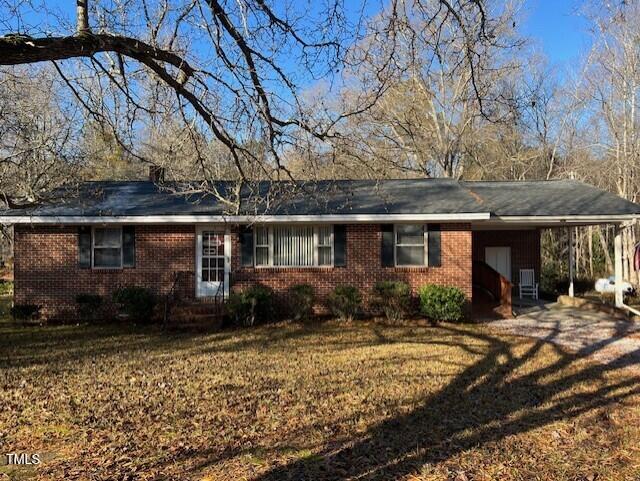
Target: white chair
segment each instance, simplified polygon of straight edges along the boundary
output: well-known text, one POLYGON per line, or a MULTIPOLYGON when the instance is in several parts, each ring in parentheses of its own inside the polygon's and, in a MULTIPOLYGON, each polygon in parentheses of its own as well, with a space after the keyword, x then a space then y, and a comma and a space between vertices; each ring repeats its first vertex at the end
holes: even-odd
POLYGON ((535 273, 534 269, 520 269, 519 273, 520 277, 519 288, 519 295, 521 299, 526 295, 530 296, 537 301, 538 297, 538 283, 535 282, 535 273))

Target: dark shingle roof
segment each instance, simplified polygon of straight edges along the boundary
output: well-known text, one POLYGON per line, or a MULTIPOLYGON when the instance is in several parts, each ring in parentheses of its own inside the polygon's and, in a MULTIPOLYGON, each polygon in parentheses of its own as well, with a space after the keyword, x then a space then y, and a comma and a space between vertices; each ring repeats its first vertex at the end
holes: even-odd
MULTIPOLYGON (((625 200, 615 195, 576 181, 480 182, 457 181, 448 179, 409 179, 405 180, 350 180, 307 182, 262 182, 243 189, 240 214, 305 215, 328 214, 433 214, 490 213, 497 216, 551 216, 640 214, 640 205, 625 200)), ((63 197, 59 202, 34 208, 0 211, 0 216, 130 216, 202 214, 219 215, 228 213, 228 207, 213 196, 205 194, 177 195, 171 191, 175 184, 167 184, 168 190, 146 181, 115 181, 111 182, 89 182, 81 185, 76 195, 63 197)), ((215 188, 229 196, 233 188, 232 183, 218 182, 215 188)))
POLYGON ((504 182, 494 181, 462 182, 461 184, 477 196, 482 205, 492 214, 500 216, 562 216, 585 215, 613 215, 636 214, 640 213, 640 205, 631 202, 611 193, 581 182, 573 180, 558 180, 554 181, 536 181, 504 182))

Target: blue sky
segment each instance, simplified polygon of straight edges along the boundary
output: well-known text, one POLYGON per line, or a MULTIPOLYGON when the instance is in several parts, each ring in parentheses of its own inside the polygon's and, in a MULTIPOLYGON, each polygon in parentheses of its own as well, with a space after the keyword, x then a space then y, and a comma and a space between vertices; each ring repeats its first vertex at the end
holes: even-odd
MULTIPOLYGON (((558 65, 570 63, 578 59, 579 55, 588 48, 587 22, 578 13, 582 2, 578 0, 524 0, 523 21, 521 28, 522 33, 531 38, 547 56, 552 64, 558 65)), ((72 18, 75 2, 68 0, 47 0, 48 8, 59 9, 72 18)), ((385 0, 367 0, 368 10, 375 8, 382 4, 385 0)), ((38 22, 38 14, 36 13, 28 19, 34 23, 38 22)))
POLYGON ((589 46, 587 31, 588 25, 585 19, 578 14, 582 2, 574 0, 526 0, 524 6, 524 22, 522 26, 522 33, 529 37, 539 46, 549 59, 552 64, 565 65, 577 61, 581 53, 585 53, 589 46))

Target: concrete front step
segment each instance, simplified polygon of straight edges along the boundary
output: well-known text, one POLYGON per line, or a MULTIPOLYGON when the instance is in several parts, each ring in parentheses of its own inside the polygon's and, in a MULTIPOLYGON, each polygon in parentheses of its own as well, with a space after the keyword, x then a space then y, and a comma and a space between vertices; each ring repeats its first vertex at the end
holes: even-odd
POLYGON ((189 302, 191 303, 180 304, 172 307, 170 316, 172 321, 181 322, 195 321, 199 322, 218 321, 222 319, 224 314, 224 306, 220 303, 211 303, 189 302))
POLYGON ((213 307, 215 306, 209 306, 205 307, 201 306, 177 306, 172 309, 172 312, 176 313, 180 312, 181 313, 197 315, 204 314, 215 315, 223 312, 224 310, 223 306, 213 307))
POLYGON ((171 320, 176 322, 189 321, 216 321, 221 320, 224 316, 217 314, 195 314, 181 313, 177 313, 171 316, 171 320))

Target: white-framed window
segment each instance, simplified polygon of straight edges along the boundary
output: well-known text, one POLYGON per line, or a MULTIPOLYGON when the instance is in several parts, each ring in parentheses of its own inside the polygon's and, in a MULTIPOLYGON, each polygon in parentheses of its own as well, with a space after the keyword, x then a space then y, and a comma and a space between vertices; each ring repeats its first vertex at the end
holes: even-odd
POLYGON ((201 262, 201 278, 203 282, 224 282, 225 267, 224 238, 224 232, 212 231, 202 231, 201 235, 202 243, 200 256, 201 262))
POLYGON ((320 226, 316 227, 317 265, 322 266, 331 266, 333 263, 333 229, 331 225, 327 225, 325 226, 320 226))
POLYGON ((265 266, 270 265, 271 251, 271 240, 270 242, 271 234, 268 227, 259 226, 255 228, 255 265, 265 266))
POLYGON ((396 224, 394 227, 394 253, 396 266, 425 266, 428 257, 427 252, 427 235, 426 226, 422 224, 396 224))
POLYGON ((92 238, 92 259, 94 268, 122 268, 123 264, 123 248, 122 227, 94 227, 92 238))
POLYGON ((300 267, 333 266, 333 225, 327 225, 316 226, 310 225, 275 225, 273 226, 256 226, 254 247, 255 265, 259 267, 300 267))

